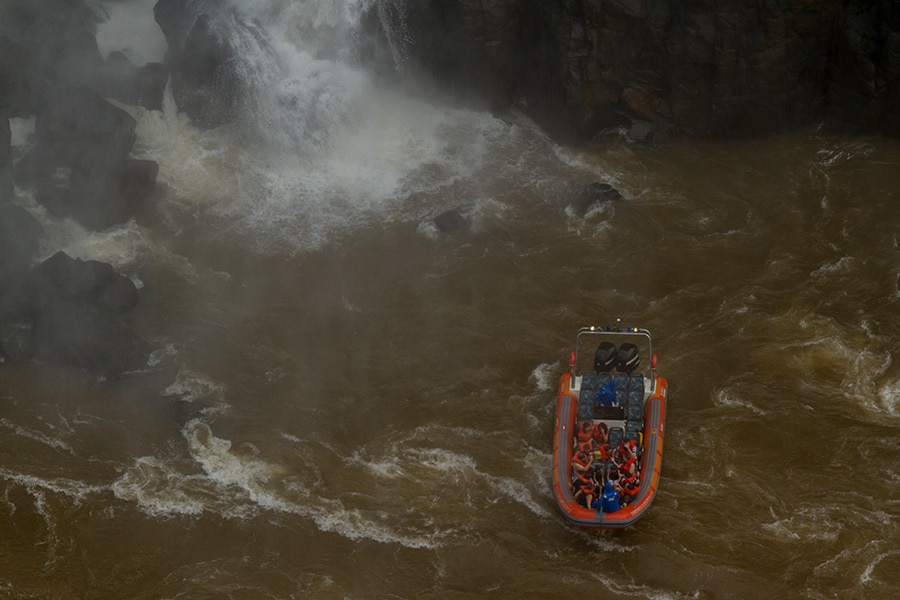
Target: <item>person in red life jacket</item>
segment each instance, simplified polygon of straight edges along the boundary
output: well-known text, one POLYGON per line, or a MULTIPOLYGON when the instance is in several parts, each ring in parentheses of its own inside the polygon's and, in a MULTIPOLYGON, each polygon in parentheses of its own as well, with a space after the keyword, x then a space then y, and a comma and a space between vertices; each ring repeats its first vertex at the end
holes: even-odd
POLYGON ((637 494, 640 488, 640 478, 636 475, 632 475, 622 480, 621 487, 621 499, 623 504, 626 504, 632 501, 637 494))
POLYGON ((620 473, 624 476, 632 475, 636 473, 637 469, 637 459, 633 455, 629 458, 626 458, 618 467, 620 473))
POLYGON ((590 508, 594 500, 598 495, 599 485, 596 479, 595 470, 592 468, 587 471, 577 476, 573 485, 575 498, 583 507, 590 508))
POLYGON ((585 452, 578 452, 573 458, 572 462, 573 476, 585 473, 591 467, 592 461, 592 455, 585 452))
POLYGON ((593 439, 596 445, 600 445, 608 443, 608 425, 604 422, 599 422, 594 426, 593 431, 593 439))
POLYGON ((611 457, 611 450, 609 444, 603 444, 595 446, 594 451, 594 455, 595 459, 600 460, 609 460, 611 457))
POLYGON ((593 440, 594 427, 592 421, 585 420, 578 423, 574 444, 576 445, 593 440))

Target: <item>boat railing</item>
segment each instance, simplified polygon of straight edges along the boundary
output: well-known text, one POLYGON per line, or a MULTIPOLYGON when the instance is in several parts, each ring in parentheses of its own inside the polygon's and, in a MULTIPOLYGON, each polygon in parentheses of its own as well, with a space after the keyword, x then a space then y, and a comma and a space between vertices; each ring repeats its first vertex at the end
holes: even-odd
POLYGON ((656 357, 653 353, 651 333, 646 329, 634 327, 621 327, 618 323, 614 326, 586 326, 579 329, 576 336, 576 343, 571 362, 571 371, 573 380, 587 371, 578 372, 578 367, 582 361, 582 345, 588 337, 601 338, 607 340, 611 338, 621 338, 625 340, 631 340, 642 339, 646 345, 647 356, 650 363, 641 369, 650 381, 650 389, 651 395, 656 389, 656 357))

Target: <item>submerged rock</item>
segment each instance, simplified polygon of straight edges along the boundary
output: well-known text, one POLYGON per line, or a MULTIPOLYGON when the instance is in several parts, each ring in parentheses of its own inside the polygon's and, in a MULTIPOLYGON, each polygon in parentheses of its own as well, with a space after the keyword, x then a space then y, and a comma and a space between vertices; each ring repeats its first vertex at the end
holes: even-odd
POLYGON ((442 233, 450 235, 467 232, 470 228, 470 220, 464 217, 457 208, 453 208, 442 213, 433 218, 432 221, 437 229, 442 233))
POLYGON ((617 202, 624 199, 620 192, 608 183, 598 182, 592 182, 585 187, 577 198, 572 202, 571 206, 578 215, 583 217, 592 209, 602 203, 611 202, 617 202))
POLYGON ((91 305, 118 314, 126 312, 138 303, 138 290, 130 279, 115 272, 112 266, 106 263, 69 257, 65 252, 60 251, 33 268, 32 274, 34 305, 41 306, 61 302, 78 302, 91 305))
POLYGON ((138 291, 131 280, 115 272, 111 265, 97 261, 73 259, 61 251, 29 270, 9 273, 0 282, 0 358, 4 362, 34 359, 50 364, 84 369, 95 375, 111 378, 146 367, 151 348, 140 336, 122 323, 119 317, 138 303, 138 291))

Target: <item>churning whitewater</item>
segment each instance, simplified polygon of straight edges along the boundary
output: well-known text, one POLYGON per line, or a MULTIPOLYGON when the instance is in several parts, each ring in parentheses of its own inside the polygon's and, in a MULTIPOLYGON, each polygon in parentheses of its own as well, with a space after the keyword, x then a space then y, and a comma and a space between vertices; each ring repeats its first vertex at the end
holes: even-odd
MULTIPOLYGON (((45 228, 41 260, 57 251, 110 263, 138 284, 141 299, 128 324, 154 345, 147 369, 110 382, 35 363, 2 365, 0 379, 0 590, 5 597, 446 598, 492 594, 501 597, 595 594, 613 598, 890 598, 900 589, 896 490, 900 408, 900 241, 900 144, 880 137, 846 137, 815 130, 750 141, 673 141, 653 146, 633 143, 614 132, 581 149, 558 146, 519 112, 492 114, 430 90, 411 73, 387 79, 360 65, 353 55, 365 14, 403 14, 401 1, 232 1, 215 27, 238 55, 249 95, 237 121, 207 130, 193 124, 168 91, 161 111, 119 104, 137 120, 136 156, 159 162, 157 185, 148 207, 128 223, 95 233, 46 212, 30 193, 16 189, 16 198, 45 228), (577 328, 618 319, 650 330, 669 388, 663 473, 653 508, 634 527, 613 534, 573 530, 557 511, 551 488, 555 388, 577 328), (597 182, 612 184, 625 199, 587 206, 579 203, 584 189, 597 182), (448 210, 458 210, 467 227, 443 234, 432 219, 448 210)), ((135 64, 163 60, 167 44, 153 18, 154 0, 96 1, 100 51, 124 51, 135 64)), ((19 154, 32 142, 34 119, 11 119, 13 147, 19 154)), ((402 28, 386 34, 399 72, 405 67, 402 28)))

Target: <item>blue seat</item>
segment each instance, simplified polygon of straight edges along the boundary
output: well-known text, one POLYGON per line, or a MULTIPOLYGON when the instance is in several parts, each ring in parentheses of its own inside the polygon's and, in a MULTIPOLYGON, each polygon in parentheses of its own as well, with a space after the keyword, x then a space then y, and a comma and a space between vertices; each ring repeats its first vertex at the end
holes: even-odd
POLYGON ((624 438, 625 431, 620 427, 612 427, 609 431, 609 435, 608 442, 612 448, 613 447, 618 446, 624 438))
POLYGON ((629 421, 635 421, 640 422, 643 418, 643 407, 639 404, 629 404, 626 409, 626 419, 629 421))
POLYGON ((600 386, 598 382, 598 378, 597 374, 592 372, 588 372, 582 376, 581 387, 582 390, 591 390, 595 391, 599 390, 600 386))
POLYGON ((579 404, 577 416, 578 420, 593 420, 593 403, 590 404, 579 404))
POLYGON ((595 402, 595 398, 597 390, 583 388, 580 393, 579 399, 579 403, 589 403, 593 404, 595 402))
POLYGON ((643 392, 638 390, 634 389, 628 391, 625 404, 629 406, 633 404, 642 405, 643 403, 643 392))
POLYGON ((629 385, 628 383, 629 390, 639 390, 643 395, 644 387, 643 374, 637 373, 639 374, 632 374, 629 379, 629 385))

